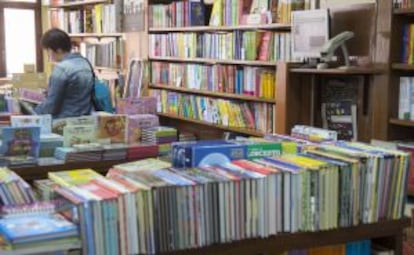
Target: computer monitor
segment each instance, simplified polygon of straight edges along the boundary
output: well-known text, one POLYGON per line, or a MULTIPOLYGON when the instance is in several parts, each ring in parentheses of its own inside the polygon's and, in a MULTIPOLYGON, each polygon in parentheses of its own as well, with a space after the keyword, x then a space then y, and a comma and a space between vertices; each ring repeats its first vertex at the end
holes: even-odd
POLYGON ((320 52, 322 47, 329 39, 329 11, 326 9, 319 9, 317 10, 293 11, 292 14, 292 50, 293 58, 301 60, 319 59, 321 56, 320 52))

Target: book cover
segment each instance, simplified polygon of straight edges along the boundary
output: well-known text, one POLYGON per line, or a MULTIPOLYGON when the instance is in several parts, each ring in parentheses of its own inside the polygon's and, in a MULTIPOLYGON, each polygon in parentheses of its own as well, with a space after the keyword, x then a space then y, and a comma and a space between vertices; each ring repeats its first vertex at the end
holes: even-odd
POLYGON ((52 130, 52 118, 50 114, 46 114, 44 115, 12 115, 11 118, 11 127, 16 127, 39 126, 41 134, 50 134, 52 130))
POLYGON ((12 244, 23 243, 61 238, 75 236, 79 233, 76 225, 69 221, 59 214, 45 214, 43 215, 36 215, 17 217, 11 217, 0 219, 0 231, 12 244))
POLYGON ((111 141, 111 143, 126 143, 126 139, 127 131, 128 120, 126 115, 108 115, 106 116, 98 116, 98 123, 97 138, 102 139, 109 138, 111 141))
POLYGON ((247 156, 247 149, 245 145, 236 144, 223 141, 200 141, 198 142, 180 142, 172 144, 172 163, 174 167, 194 167, 203 165, 207 165, 220 164, 234 160, 241 159, 245 159, 247 156))
POLYGON ((129 115, 128 118, 128 126, 127 130, 128 136, 128 143, 130 144, 139 142, 141 139, 141 135, 142 129, 147 128, 154 127, 159 125, 159 120, 158 116, 150 114, 139 114, 135 115, 129 115))
POLYGON ((156 114, 157 112, 157 101, 156 97, 141 97, 139 98, 131 98, 121 99, 118 101, 117 112, 119 114, 125 114, 129 115, 136 114, 156 114))
POLYGON ((71 147, 77 144, 83 144, 92 143, 96 141, 96 136, 95 131, 96 127, 91 125, 67 125, 63 128, 64 146, 65 147, 71 147))
POLYGON ((40 127, 3 127, 2 132, 3 140, 0 149, 0 155, 15 157, 15 156, 32 157, 36 158, 39 156, 40 142, 40 127))
POLYGON ((49 172, 48 174, 48 178, 57 183, 63 186, 70 186, 79 185, 85 183, 86 183, 91 180, 97 178, 103 178, 101 177, 103 176, 91 169, 79 169, 75 170, 62 171, 54 172, 49 172))

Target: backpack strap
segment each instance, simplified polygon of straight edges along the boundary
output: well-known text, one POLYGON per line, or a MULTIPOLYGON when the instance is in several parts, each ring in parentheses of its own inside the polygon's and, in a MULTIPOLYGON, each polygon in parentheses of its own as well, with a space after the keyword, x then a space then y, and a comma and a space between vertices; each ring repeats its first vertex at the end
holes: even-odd
POLYGON ((81 56, 88 64, 92 73, 92 80, 93 82, 91 92, 91 101, 93 106, 95 110, 98 110, 99 107, 96 104, 95 88, 94 87, 95 85, 96 75, 94 71, 94 69, 90 61, 85 57, 81 56))

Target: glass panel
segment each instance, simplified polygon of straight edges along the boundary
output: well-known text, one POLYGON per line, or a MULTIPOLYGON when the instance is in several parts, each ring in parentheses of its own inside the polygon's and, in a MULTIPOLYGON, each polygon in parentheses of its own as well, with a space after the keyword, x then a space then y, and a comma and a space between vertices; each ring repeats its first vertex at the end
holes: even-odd
POLYGON ((6 57, 7 74, 23 72, 23 64, 29 63, 32 64, 36 64, 36 54, 35 23, 34 10, 4 8, 5 25, 6 57))

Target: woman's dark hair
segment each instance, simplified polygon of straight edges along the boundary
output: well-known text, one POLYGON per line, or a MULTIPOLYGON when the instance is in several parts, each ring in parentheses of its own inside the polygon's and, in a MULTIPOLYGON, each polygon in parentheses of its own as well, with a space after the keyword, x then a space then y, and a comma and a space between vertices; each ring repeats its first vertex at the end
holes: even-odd
POLYGON ((70 52, 72 47, 71 40, 68 34, 62 30, 61 30, 57 28, 52 28, 43 34, 41 42, 44 49, 53 49, 51 50, 56 51, 59 49, 66 52, 70 52))

